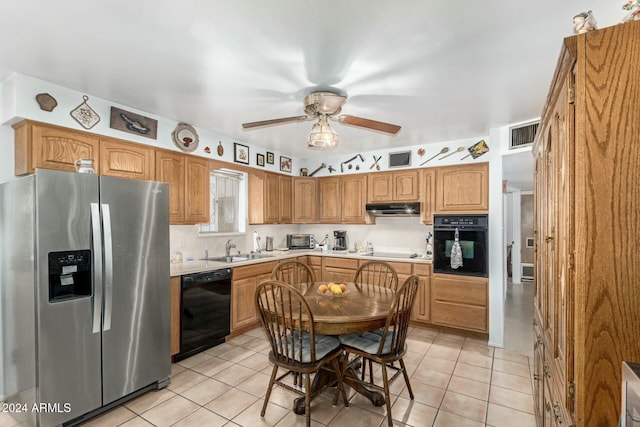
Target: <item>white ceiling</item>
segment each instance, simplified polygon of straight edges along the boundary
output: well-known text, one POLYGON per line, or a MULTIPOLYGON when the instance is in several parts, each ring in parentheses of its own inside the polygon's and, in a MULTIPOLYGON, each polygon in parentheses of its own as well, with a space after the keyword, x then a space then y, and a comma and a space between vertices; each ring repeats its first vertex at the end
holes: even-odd
POLYGON ((403 130, 395 137, 334 123, 342 141, 338 153, 350 153, 383 148, 408 146, 488 135, 488 129, 534 119, 540 115, 563 37, 573 34, 572 16, 590 8, 601 27, 615 24, 624 14, 619 4, 606 0, 542 0, 534 2, 495 0, 464 2, 413 0, 269 0, 195 0, 180 2, 163 0, 109 1, 36 0, 0 1, 0 82, 15 71, 158 115, 180 121, 301 158, 313 157, 304 142, 313 122, 306 122, 242 131, 241 123, 303 114, 303 96, 317 88, 335 88, 349 95, 343 113, 401 125, 403 130))

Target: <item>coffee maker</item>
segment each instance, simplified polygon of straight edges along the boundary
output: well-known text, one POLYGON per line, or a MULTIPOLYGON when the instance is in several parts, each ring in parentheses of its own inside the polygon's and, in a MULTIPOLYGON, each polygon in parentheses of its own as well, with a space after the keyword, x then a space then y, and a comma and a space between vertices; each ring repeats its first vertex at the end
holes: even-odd
POLYGON ((348 233, 344 230, 334 230, 334 245, 333 249, 336 250, 347 250, 347 240, 346 233, 348 233))

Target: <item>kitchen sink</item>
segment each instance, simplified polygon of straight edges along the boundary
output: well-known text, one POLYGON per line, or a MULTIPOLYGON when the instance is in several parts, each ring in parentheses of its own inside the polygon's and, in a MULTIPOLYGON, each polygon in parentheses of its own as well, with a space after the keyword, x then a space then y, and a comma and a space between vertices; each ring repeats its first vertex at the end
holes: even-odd
POLYGON ((234 255, 228 257, 224 256, 220 257, 212 257, 201 260, 211 261, 224 262, 229 263, 247 261, 256 259, 269 258, 274 256, 273 254, 253 253, 248 253, 244 254, 240 254, 234 255))

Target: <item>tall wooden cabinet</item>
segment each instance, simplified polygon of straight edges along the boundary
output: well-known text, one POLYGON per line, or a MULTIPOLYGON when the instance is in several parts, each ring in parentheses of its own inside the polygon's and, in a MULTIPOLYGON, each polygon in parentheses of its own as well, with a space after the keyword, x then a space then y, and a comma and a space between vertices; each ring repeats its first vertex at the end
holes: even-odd
POLYGON ((534 386, 536 410, 540 425, 617 426, 621 408, 621 368, 623 360, 640 361, 640 349, 640 255, 635 244, 640 231, 640 93, 640 80, 636 77, 640 64, 640 22, 632 22, 565 39, 534 146, 535 166, 535 305, 534 386))
POLYGON ((318 223, 317 200, 317 182, 316 178, 308 177, 293 177, 293 184, 292 196, 293 200, 293 223, 318 223))

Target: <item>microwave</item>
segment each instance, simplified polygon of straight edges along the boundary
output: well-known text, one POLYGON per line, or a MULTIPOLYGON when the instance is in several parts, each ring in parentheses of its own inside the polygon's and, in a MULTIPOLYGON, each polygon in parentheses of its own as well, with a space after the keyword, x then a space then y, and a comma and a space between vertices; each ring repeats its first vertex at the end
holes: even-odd
POLYGON ((288 249, 315 249, 315 238, 313 234, 287 234, 286 239, 288 249))

